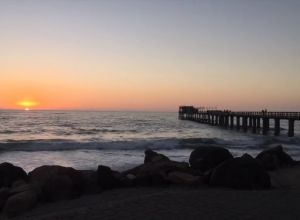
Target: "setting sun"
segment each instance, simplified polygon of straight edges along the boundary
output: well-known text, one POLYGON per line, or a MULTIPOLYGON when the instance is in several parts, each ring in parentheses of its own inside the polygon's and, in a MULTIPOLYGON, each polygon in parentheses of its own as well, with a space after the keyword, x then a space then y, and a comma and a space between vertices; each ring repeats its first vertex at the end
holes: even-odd
POLYGON ((30 101, 26 100, 25 101, 21 101, 16 104, 19 106, 25 107, 23 108, 27 111, 28 111, 30 106, 31 107, 38 105, 38 103, 34 101, 30 101))

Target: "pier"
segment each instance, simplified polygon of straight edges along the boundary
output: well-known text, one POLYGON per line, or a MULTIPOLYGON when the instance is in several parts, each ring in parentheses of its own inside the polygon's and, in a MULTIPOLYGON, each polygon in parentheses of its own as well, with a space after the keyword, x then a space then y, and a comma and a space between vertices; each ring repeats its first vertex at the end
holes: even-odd
POLYGON ((280 124, 281 120, 288 120, 288 136, 291 137, 295 136, 294 131, 295 121, 300 120, 300 112, 269 112, 264 110, 259 112, 245 111, 216 110, 205 110, 202 108, 198 108, 191 106, 179 106, 179 119, 184 120, 188 120, 208 124, 225 128, 230 129, 242 130, 245 132, 250 131, 253 133, 261 133, 264 135, 268 135, 270 128, 270 120, 274 120, 274 135, 279 136, 281 131, 280 124))

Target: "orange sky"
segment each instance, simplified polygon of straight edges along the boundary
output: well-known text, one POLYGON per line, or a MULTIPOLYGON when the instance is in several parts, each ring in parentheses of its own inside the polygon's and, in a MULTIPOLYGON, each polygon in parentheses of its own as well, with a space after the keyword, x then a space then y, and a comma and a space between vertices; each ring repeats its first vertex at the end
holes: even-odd
POLYGON ((299 40, 300 36, 299 27, 300 19, 298 5, 278 3, 263 4, 258 1, 241 4, 219 4, 208 1, 171 3, 140 1, 129 1, 125 4, 121 1, 108 2, 40 1, 30 4, 12 1, 0 1, 0 25, 1 29, 0 48, 0 109, 24 109, 27 104, 20 106, 20 102, 36 102, 30 109, 88 109, 111 110, 139 110, 176 111, 179 105, 212 106, 236 110, 258 110, 262 109, 296 111, 300 110, 299 40))

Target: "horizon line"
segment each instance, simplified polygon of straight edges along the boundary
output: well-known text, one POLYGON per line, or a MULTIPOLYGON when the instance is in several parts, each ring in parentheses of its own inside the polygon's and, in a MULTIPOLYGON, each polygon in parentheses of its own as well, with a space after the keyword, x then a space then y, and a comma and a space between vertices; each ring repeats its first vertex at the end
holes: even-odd
MULTIPOLYGON (((59 108, 55 109, 31 109, 28 111, 89 111, 94 112, 92 111, 103 112, 176 112, 179 110, 151 110, 133 109, 75 109, 77 108, 71 109, 67 108, 69 109, 63 108, 61 109, 59 108)), ((0 108, 0 111, 26 111, 26 110, 18 108, 0 108)))

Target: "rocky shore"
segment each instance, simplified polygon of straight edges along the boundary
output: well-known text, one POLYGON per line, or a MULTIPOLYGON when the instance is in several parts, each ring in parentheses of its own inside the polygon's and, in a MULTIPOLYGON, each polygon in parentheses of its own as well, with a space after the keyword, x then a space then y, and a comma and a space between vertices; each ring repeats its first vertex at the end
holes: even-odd
MULTIPOLYGON (((144 163, 132 169, 122 172, 115 171, 108 167, 99 165, 96 171, 92 170, 75 170, 74 168, 58 166, 40 166, 27 174, 23 169, 8 163, 0 163, 0 208, 1 212, 0 219, 12 218, 27 219, 99 219, 97 211, 102 209, 109 210, 111 215, 108 219, 114 219, 114 211, 117 217, 121 217, 113 210, 118 202, 123 201, 122 206, 132 206, 136 208, 133 204, 137 201, 143 201, 156 207, 158 203, 164 204, 167 202, 170 206, 177 205, 182 209, 194 209, 195 213, 191 212, 187 219, 193 219, 198 211, 205 209, 195 206, 205 203, 205 197, 212 196, 211 200, 206 202, 217 205, 221 201, 216 201, 229 192, 235 192, 242 202, 243 195, 255 202, 254 196, 259 198, 262 194, 271 195, 269 203, 273 201, 283 191, 290 192, 294 190, 299 194, 300 190, 300 167, 298 162, 293 160, 280 145, 271 147, 263 151, 254 158, 247 154, 240 157, 234 157, 227 149, 220 147, 199 147, 192 151, 188 163, 169 160, 167 156, 160 154, 149 149, 145 151, 144 163), (75 206, 66 213, 55 215, 55 210, 61 210, 67 200, 75 206), (204 200, 196 199, 195 195, 204 196, 204 200), (55 206, 54 210, 50 210, 48 206, 55 206), (138 197, 136 193, 144 195, 138 197)), ((145 219, 162 219, 172 213, 180 219, 180 214, 176 208, 170 208, 161 213, 154 211, 152 218, 151 214, 145 219)), ((134 211, 128 207, 126 212, 130 213, 134 211)), ((228 202, 240 203, 229 198, 228 202)), ((218 213, 223 213, 221 206, 218 213)), ((126 209, 121 209, 125 215, 126 209)), ((274 205, 281 205, 274 201, 274 205)), ((224 202, 224 208, 228 205, 224 202)), ((144 207, 146 213, 148 207, 144 207)), ((135 218, 128 219, 138 219, 137 214, 135 218)), ((143 213, 143 209, 138 212, 143 213)))

